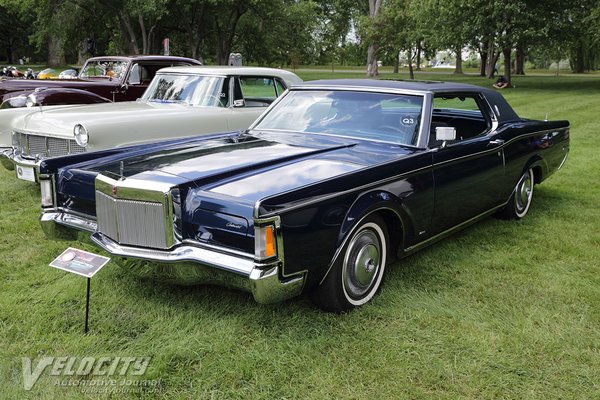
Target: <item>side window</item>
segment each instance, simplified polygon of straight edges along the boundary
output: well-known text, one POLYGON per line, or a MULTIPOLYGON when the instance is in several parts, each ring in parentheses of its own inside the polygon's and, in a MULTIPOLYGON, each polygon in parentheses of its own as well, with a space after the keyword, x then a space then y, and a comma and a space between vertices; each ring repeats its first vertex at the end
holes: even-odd
POLYGON ((433 103, 433 107, 430 131, 430 147, 434 147, 440 144, 435 139, 435 131, 436 127, 454 127, 456 131, 456 137, 457 141, 469 139, 485 133, 490 129, 491 125, 487 115, 482 109, 480 98, 472 95, 448 94, 434 96, 433 103))
POLYGON ((275 81, 277 96, 280 96, 287 88, 281 80, 276 78, 275 81))
POLYGON ((243 107, 247 106, 247 105, 244 98, 239 78, 235 78, 234 80, 233 91, 233 95, 234 107, 243 107))
POLYGON ((128 80, 128 84, 133 85, 135 85, 140 84, 141 80, 141 71, 140 65, 136 63, 131 67, 129 76, 128 80))
POLYGON ((219 102, 221 107, 229 107, 230 103, 230 98, 229 94, 230 90, 230 79, 229 77, 223 80, 223 85, 220 92, 219 93, 220 102, 219 102))
POLYGON ((265 107, 269 106, 271 102, 277 98, 278 92, 276 80, 271 77, 258 77, 242 76, 240 79, 241 90, 247 107, 265 107))

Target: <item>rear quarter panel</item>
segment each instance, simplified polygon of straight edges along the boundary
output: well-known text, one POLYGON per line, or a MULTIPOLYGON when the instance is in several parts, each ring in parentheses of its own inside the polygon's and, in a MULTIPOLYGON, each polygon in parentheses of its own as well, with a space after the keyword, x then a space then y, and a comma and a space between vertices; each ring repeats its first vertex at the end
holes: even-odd
POLYGON ((533 167, 536 174, 536 184, 545 179, 559 168, 567 155, 569 150, 569 121, 524 121, 508 125, 498 134, 505 142, 504 150, 505 164, 505 186, 504 196, 507 200, 521 176, 527 168, 533 167))

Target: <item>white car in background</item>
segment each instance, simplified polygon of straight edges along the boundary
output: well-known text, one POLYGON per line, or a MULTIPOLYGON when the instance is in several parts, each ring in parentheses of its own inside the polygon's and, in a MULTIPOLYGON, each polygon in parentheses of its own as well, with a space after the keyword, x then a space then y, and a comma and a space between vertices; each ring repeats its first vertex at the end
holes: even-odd
POLYGON ((252 67, 222 67, 186 66, 165 68, 159 71, 141 98, 136 101, 87 105, 41 107, 20 115, 12 120, 12 151, 4 153, 3 165, 16 169, 17 178, 32 181, 37 181, 40 160, 48 158, 131 145, 173 138, 247 129, 277 97, 293 84, 303 82, 294 73, 279 69, 252 67))

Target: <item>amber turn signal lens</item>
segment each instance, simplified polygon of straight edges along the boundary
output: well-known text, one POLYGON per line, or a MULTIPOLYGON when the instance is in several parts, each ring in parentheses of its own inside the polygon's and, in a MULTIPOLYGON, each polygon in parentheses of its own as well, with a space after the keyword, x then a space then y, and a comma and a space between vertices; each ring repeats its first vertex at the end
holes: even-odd
POLYGON ((267 226, 265 229, 265 256, 267 257, 271 257, 275 256, 276 252, 276 250, 274 228, 273 226, 267 226))

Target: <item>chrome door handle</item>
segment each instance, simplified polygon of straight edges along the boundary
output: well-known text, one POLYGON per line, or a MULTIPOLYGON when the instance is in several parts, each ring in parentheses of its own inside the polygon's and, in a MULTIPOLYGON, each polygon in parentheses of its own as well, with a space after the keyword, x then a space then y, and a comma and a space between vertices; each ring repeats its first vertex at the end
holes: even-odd
POLYGON ((489 145, 499 145, 497 146, 504 144, 505 141, 501 139, 495 139, 497 140, 493 140, 489 142, 489 145))

